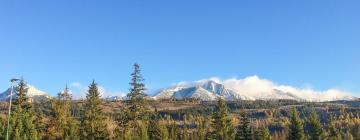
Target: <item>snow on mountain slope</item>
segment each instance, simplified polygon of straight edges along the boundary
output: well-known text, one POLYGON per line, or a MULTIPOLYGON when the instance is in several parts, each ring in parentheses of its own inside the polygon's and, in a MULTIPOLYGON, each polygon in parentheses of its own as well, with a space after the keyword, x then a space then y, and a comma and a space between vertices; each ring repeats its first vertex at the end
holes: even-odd
MULTIPOLYGON (((42 91, 31 85, 27 85, 28 90, 27 95, 28 97, 35 98, 51 98, 46 92, 42 91)), ((10 88, 8 89, 2 93, 0 95, 0 101, 4 101, 9 100, 10 96, 11 89, 10 88)), ((16 91, 14 86, 13 97, 14 98, 16 97, 16 93, 15 93, 16 91)))
POLYGON ((201 85, 201 87, 211 92, 221 96, 233 96, 233 94, 236 94, 234 92, 229 90, 224 87, 224 85, 216 83, 215 81, 211 80, 209 80, 209 81, 201 85))
POLYGON ((175 86, 171 88, 163 90, 157 93, 153 98, 156 99, 166 99, 173 98, 178 99, 191 98, 195 98, 200 99, 206 101, 210 101, 215 100, 219 97, 223 98, 227 100, 234 100, 238 99, 255 100, 251 97, 245 96, 244 95, 240 95, 235 92, 225 88, 224 85, 215 82, 215 81, 210 80, 205 82, 201 82, 197 84, 185 86, 183 85, 179 86, 175 86))
POLYGON ((210 100, 215 100, 219 97, 223 98, 227 100, 253 100, 260 99, 264 100, 279 99, 291 99, 295 100, 318 101, 348 100, 353 100, 358 98, 351 96, 351 93, 340 91, 335 89, 331 89, 326 91, 317 91, 310 89, 301 89, 290 86, 282 85, 278 85, 269 80, 261 79, 256 76, 252 76, 242 79, 235 79, 235 78, 222 81, 215 78, 197 81, 179 85, 180 86, 174 86, 171 88, 162 90, 156 94, 153 98, 156 99, 165 99, 174 98, 178 99, 187 98, 196 98, 207 101, 210 100))
POLYGON ((105 97, 104 100, 109 101, 118 101, 124 99, 122 97, 118 96, 110 96, 112 95, 105 97))
POLYGON ((232 90, 225 88, 225 86, 214 81, 214 80, 210 80, 202 84, 200 84, 201 87, 211 92, 216 94, 219 97, 221 97, 227 100, 240 100, 238 99, 247 100, 253 100, 255 99, 251 97, 243 94, 240 94, 232 90))
POLYGON ((218 97, 217 95, 213 93, 208 91, 205 89, 201 87, 189 87, 191 88, 186 88, 178 91, 174 93, 173 97, 177 99, 190 98, 194 98, 203 100, 208 101, 214 100, 218 97))
POLYGON ((167 99, 173 97, 175 93, 176 92, 181 90, 187 88, 186 86, 174 86, 174 87, 167 89, 162 90, 159 92, 154 96, 152 97, 155 99, 167 99))

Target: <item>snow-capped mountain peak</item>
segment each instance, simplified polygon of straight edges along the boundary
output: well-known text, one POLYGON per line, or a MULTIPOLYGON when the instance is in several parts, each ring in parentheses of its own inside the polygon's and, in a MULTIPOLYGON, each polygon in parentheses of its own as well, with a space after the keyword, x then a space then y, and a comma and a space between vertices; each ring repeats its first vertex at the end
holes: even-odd
POLYGON ((155 93, 154 99, 166 99, 173 98, 177 99, 190 98, 196 98, 202 100, 208 101, 211 100, 215 100, 220 97, 228 100, 241 99, 251 99, 250 97, 242 96, 244 95, 239 95, 235 92, 226 88, 225 87, 225 86, 216 82, 212 80, 208 80, 210 81, 202 82, 198 83, 191 86, 182 86, 184 85, 179 86, 175 86, 171 88, 162 90, 156 94, 155 93))
MULTIPOLYGON (((47 93, 36 88, 35 86, 31 85, 27 85, 27 93, 26 93, 28 97, 33 98, 50 98, 50 97, 47 93)), ((0 94, 0 101, 4 101, 9 100, 11 92, 11 88, 8 88, 7 90, 0 94)), ((16 87, 14 87, 13 92, 13 98, 16 98, 16 87)))
POLYGON ((207 82, 206 82, 202 85, 200 86, 203 88, 215 93, 220 93, 224 91, 225 90, 226 90, 224 86, 215 82, 216 81, 210 80, 207 82))
POLYGON ((43 96, 47 95, 47 93, 38 89, 34 86, 32 85, 28 85, 27 87, 28 89, 27 94, 29 97, 36 96, 43 96))

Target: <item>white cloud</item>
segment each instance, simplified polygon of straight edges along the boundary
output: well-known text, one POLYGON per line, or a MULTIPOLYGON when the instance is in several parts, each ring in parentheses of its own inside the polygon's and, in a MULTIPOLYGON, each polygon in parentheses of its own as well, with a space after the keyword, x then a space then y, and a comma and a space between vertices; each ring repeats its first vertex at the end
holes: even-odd
POLYGON ((198 84, 204 83, 210 80, 215 81, 215 82, 220 83, 221 79, 220 81, 220 78, 216 77, 210 77, 212 78, 198 80, 196 81, 188 82, 190 81, 182 81, 177 83, 173 83, 172 86, 192 86, 198 84))
POLYGON ((274 83, 269 80, 263 79, 261 79, 257 76, 251 76, 243 79, 239 79, 233 78, 222 81, 220 83, 224 84, 225 86, 226 87, 233 90, 243 94, 246 95, 259 96, 259 97, 263 95, 264 93, 268 93, 272 92, 274 85, 274 83))
POLYGON ((116 92, 107 90, 106 88, 102 86, 98 86, 99 91, 102 97, 114 96, 118 96, 122 97, 126 96, 126 93, 124 92, 118 91, 116 92))
POLYGON ((72 82, 70 86, 75 87, 81 87, 82 85, 78 82, 73 82, 73 84, 72 82))
POLYGON ((69 88, 71 92, 74 99, 83 99, 87 96, 86 95, 87 86, 82 85, 80 82, 74 82, 70 84, 69 88))

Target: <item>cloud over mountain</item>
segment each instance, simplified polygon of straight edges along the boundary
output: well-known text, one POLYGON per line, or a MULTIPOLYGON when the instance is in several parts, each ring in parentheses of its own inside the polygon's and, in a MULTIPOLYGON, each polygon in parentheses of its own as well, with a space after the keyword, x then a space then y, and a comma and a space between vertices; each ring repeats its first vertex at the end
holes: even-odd
POLYGON ((277 84, 271 80, 259 78, 258 76, 254 75, 242 79, 234 78, 222 80, 219 78, 214 77, 214 78, 205 79, 191 82, 181 82, 175 85, 171 88, 163 90, 156 94, 154 97, 157 98, 165 97, 170 98, 171 96, 177 98, 182 98, 181 93, 186 95, 186 97, 191 97, 190 93, 183 93, 186 91, 192 91, 197 97, 201 98, 201 94, 205 94, 206 100, 211 99, 218 97, 224 97, 228 99, 252 99, 250 100, 259 99, 293 99, 297 100, 320 101, 343 100, 348 100, 355 99, 354 93, 352 93, 336 89, 331 89, 323 91, 320 91, 308 88, 299 88, 287 85, 277 84), (222 95, 213 91, 205 85, 211 81, 219 87, 228 92, 228 95, 222 95), (192 90, 183 90, 189 88, 193 88, 197 88, 192 90), (204 92, 204 89, 208 91, 209 92, 204 92), (202 91, 200 92, 194 92, 196 91, 202 91), (209 94, 213 92, 213 95, 209 94))

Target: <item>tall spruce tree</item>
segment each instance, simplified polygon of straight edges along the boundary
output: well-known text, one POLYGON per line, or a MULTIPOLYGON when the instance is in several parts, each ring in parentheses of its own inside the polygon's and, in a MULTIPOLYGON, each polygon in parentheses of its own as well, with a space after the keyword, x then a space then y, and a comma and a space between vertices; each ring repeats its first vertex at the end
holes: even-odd
POLYGON ((78 131, 78 126, 76 120, 72 117, 71 112, 71 95, 70 95, 68 87, 66 86, 63 92, 58 93, 57 99, 52 102, 52 118, 50 130, 52 130, 54 139, 75 140, 79 139, 77 129, 78 131))
POLYGON ((102 101, 100 98, 100 93, 98 89, 97 85, 94 80, 89 87, 85 102, 84 109, 84 114, 82 122, 82 138, 80 139, 89 140, 94 140, 105 139, 107 138, 106 125, 105 121, 106 117, 104 115, 102 111, 101 104, 102 106, 102 101))
POLYGON ((212 125, 213 129, 212 136, 214 139, 221 140, 230 140, 234 139, 235 135, 234 127, 232 123, 232 121, 229 115, 226 103, 225 102, 223 99, 219 98, 218 101, 217 106, 217 110, 213 113, 212 118, 212 125))
POLYGON ((313 108, 310 114, 308 119, 309 129, 310 140, 323 140, 325 137, 325 132, 324 132, 322 124, 321 125, 320 120, 317 114, 316 113, 315 109, 313 108))
POLYGON ((146 99, 145 99, 147 95, 145 93, 145 84, 143 83, 144 79, 141 73, 140 65, 136 63, 134 65, 134 70, 132 74, 131 75, 130 90, 127 96, 129 99, 129 107, 127 113, 127 126, 129 126, 128 132, 135 133, 139 134, 137 135, 132 139, 139 139, 143 140, 148 139, 148 129, 147 131, 148 123, 148 109, 146 99))
POLYGON ((243 110, 240 114, 240 123, 237 130, 236 136, 236 140, 252 140, 252 134, 250 125, 250 121, 248 117, 246 115, 244 111, 243 110))
POLYGON ((141 73, 140 66, 139 64, 135 63, 134 66, 134 70, 132 74, 131 73, 132 78, 130 83, 131 89, 130 87, 130 91, 127 96, 129 99, 130 106, 129 109, 131 114, 130 118, 132 118, 135 120, 140 120, 145 119, 143 118, 147 116, 145 114, 147 110, 145 96, 146 98, 145 89, 146 91, 144 82, 143 84, 144 79, 141 73))
POLYGON ((15 107, 15 109, 12 116, 11 121, 10 139, 15 140, 37 140, 39 139, 38 134, 36 130, 36 128, 34 124, 34 120, 37 119, 34 116, 34 111, 31 103, 28 101, 27 92, 28 89, 24 79, 21 79, 17 87, 16 88, 16 98, 14 103, 15 107))
POLYGON ((290 140, 304 140, 305 138, 304 130, 303 125, 303 123, 299 116, 299 114, 296 108, 293 108, 291 112, 290 120, 290 124, 289 126, 287 139, 290 140))

